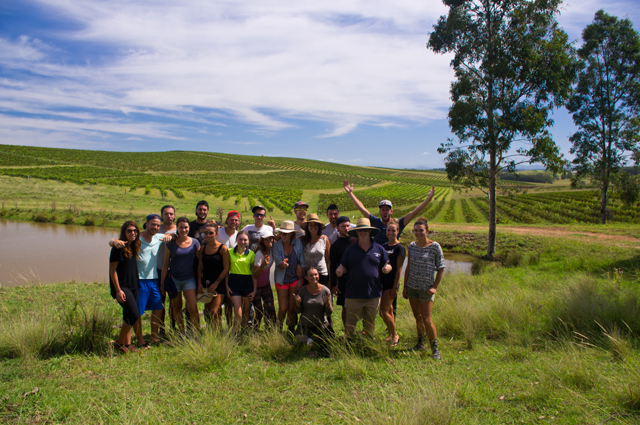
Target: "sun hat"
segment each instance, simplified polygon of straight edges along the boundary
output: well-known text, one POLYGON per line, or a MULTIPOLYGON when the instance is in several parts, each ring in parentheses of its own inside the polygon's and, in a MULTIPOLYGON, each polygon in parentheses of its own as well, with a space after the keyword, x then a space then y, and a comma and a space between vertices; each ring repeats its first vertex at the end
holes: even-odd
POLYGON ((296 232, 293 221, 285 220, 281 223, 281 224, 280 228, 275 229, 281 233, 289 233, 296 232))
POLYGON ((379 208, 383 206, 390 206, 388 207, 393 208, 391 201, 387 200, 381 200, 379 204, 379 208))
POLYGON ((210 303, 213 299, 215 297, 218 295, 215 291, 212 293, 206 290, 202 293, 197 295, 197 301, 206 304, 210 303))
POLYGON ((300 227, 305 230, 307 229, 307 225, 310 223, 316 223, 320 226, 320 230, 322 230, 325 228, 325 224, 321 222, 317 214, 312 213, 307 216, 307 217, 306 221, 302 223, 300 227))
POLYGON ((380 231, 380 229, 371 226, 369 218, 359 218, 356 223, 356 227, 352 229, 348 232, 349 236, 358 237, 357 232, 359 230, 371 230, 371 236, 377 235, 380 231))
POLYGON ((299 207, 303 206, 308 208, 309 206, 306 202, 302 201, 299 201, 295 203, 294 208, 295 209, 299 207))
POLYGON ((260 238, 263 239, 270 237, 274 237, 273 230, 270 226, 263 226, 260 230, 260 238))

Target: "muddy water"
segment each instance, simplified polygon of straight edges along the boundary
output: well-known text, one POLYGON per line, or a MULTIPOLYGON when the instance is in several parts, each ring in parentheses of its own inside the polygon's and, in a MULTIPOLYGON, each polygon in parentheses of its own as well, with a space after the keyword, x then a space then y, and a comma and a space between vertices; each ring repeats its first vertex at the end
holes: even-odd
POLYGON ((104 282, 108 281, 108 259, 110 251, 108 240, 117 236, 120 230, 80 226, 24 222, 0 220, 0 286, 13 286, 31 283, 48 283, 74 280, 88 282, 97 281, 104 282))
MULTIPOLYGON (((108 278, 108 258, 110 250, 108 240, 118 236, 119 230, 92 227, 0 220, 0 286, 14 286, 32 283, 47 283, 68 281, 72 280, 86 282, 106 282, 108 278)), ((457 272, 470 273, 474 257, 462 254, 445 253, 446 272, 457 272)))

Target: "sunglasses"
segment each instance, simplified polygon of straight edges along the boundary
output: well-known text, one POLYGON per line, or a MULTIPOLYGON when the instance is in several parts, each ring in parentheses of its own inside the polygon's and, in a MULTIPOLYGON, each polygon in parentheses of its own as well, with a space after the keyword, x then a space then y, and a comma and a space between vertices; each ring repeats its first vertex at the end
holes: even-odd
POLYGON ((207 236, 215 235, 215 232, 205 232, 203 233, 207 236))
POLYGON ((139 232, 135 229, 126 229, 126 233, 128 233, 135 234, 139 232))
POLYGON ((296 212, 307 211, 307 208, 297 208, 293 210, 296 212))
POLYGON ((267 215, 265 214, 256 213, 255 212, 254 217, 264 217, 267 215))

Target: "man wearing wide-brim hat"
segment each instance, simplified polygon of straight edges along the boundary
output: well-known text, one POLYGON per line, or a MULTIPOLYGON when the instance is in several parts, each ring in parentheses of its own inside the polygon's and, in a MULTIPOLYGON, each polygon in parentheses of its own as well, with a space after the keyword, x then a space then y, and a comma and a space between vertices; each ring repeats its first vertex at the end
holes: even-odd
MULTIPOLYGON (((371 214, 353 192, 353 185, 350 185, 348 180, 344 180, 343 185, 345 191, 349 196, 351 200, 356 207, 365 217, 369 219, 371 224, 380 230, 373 239, 379 244, 382 245, 389 242, 386 233, 386 228, 391 218, 393 211, 393 206, 391 200, 382 200, 379 204, 379 209, 380 217, 371 214)), ((403 230, 410 222, 414 218, 424 209, 433 198, 435 192, 435 188, 433 185, 426 199, 412 211, 398 219, 398 239, 403 230)))
POLYGON ((352 336, 357 322, 362 318, 365 332, 372 339, 375 331, 375 320, 379 307, 380 299, 382 295, 382 285, 379 278, 380 272, 387 274, 392 270, 386 252, 381 245, 373 241, 372 237, 381 232, 378 228, 371 226, 369 219, 361 218, 357 220, 356 227, 348 232, 350 236, 358 237, 358 242, 348 247, 342 257, 340 265, 336 271, 337 276, 347 275, 347 280, 345 298, 345 306, 347 313, 345 328, 345 333, 348 339, 352 336))

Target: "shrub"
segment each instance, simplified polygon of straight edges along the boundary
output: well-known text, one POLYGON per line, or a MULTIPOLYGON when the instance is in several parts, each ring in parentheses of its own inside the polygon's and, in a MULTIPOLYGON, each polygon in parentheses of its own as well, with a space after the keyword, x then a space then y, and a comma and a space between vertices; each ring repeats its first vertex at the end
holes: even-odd
POLYGON ((52 351, 57 351, 56 348, 60 346, 63 334, 60 327, 60 323, 49 310, 43 310, 39 312, 29 312, 28 314, 12 316, 10 318, 4 319, 0 325, 0 357, 20 357, 29 360, 42 357, 52 351))
POLYGON ((68 213, 65 217, 63 224, 73 224, 75 220, 74 216, 70 213, 68 213))
POLYGON ((95 226, 95 218, 94 216, 90 216, 86 218, 84 224, 86 226, 95 226))

